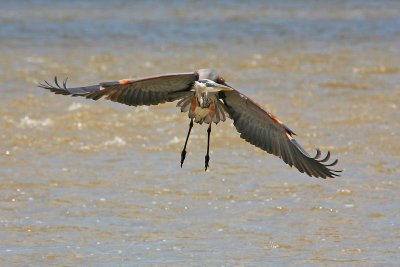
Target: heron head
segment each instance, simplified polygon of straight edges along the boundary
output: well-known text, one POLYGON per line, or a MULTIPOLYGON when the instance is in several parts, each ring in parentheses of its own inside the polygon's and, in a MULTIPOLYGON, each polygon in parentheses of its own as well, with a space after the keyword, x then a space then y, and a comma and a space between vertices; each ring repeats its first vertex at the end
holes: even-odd
POLYGON ((228 86, 214 82, 214 81, 207 79, 202 79, 197 82, 200 84, 210 92, 216 92, 224 90, 232 90, 232 88, 228 86))

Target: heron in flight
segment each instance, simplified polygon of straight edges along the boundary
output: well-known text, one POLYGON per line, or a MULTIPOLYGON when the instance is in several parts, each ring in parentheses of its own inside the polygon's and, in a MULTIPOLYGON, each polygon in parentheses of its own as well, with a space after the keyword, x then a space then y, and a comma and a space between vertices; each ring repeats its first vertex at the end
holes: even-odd
POLYGON ((80 96, 95 100, 104 97, 109 100, 132 106, 149 105, 157 105, 162 103, 176 101, 182 112, 187 112, 190 120, 189 128, 181 155, 181 168, 185 160, 187 143, 193 126, 193 122, 209 124, 207 131, 207 152, 205 158, 205 171, 209 166, 209 152, 211 128, 212 123, 217 124, 221 121, 225 121, 227 117, 231 118, 241 138, 261 149, 280 158, 291 167, 295 166, 301 173, 305 173, 310 176, 323 178, 339 176, 340 171, 329 168, 337 164, 338 160, 328 163, 330 152, 328 151, 325 157, 321 158, 321 152, 318 148, 314 157, 310 156, 293 137, 295 133, 273 115, 248 97, 228 85, 222 76, 212 69, 200 69, 195 72, 167 74, 135 79, 125 79, 109 82, 103 82, 95 85, 70 88, 66 86, 67 78, 60 84, 55 76, 53 86, 46 81, 39 83, 39 87, 49 90, 56 94, 80 96))

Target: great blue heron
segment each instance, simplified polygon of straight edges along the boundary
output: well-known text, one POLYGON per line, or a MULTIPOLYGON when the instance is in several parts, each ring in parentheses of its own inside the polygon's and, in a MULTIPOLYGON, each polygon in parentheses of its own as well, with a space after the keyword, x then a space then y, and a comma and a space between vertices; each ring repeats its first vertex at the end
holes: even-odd
POLYGON ((46 89, 57 94, 77 96, 83 96, 89 99, 97 100, 103 97, 109 100, 132 106, 153 105, 179 100, 176 107, 180 107, 182 112, 187 112, 190 119, 189 128, 181 155, 181 168, 186 156, 186 148, 193 125, 193 121, 200 124, 204 123, 209 124, 207 131, 207 152, 205 158, 205 171, 209 166, 209 147, 212 121, 216 124, 226 120, 226 114, 232 119, 241 138, 267 152, 279 157, 290 166, 295 166, 301 173, 305 173, 310 176, 325 178, 339 176, 339 170, 334 170, 329 167, 337 165, 338 159, 328 164, 330 152, 321 160, 321 153, 319 149, 314 157, 310 156, 297 142, 292 136, 296 134, 269 112, 265 110, 252 100, 227 84, 222 76, 212 69, 201 69, 193 72, 168 74, 135 79, 125 79, 109 82, 105 82, 90 86, 67 88, 65 79, 61 85, 55 76, 54 81, 55 85, 51 85, 46 81, 39 83, 39 87, 46 89))

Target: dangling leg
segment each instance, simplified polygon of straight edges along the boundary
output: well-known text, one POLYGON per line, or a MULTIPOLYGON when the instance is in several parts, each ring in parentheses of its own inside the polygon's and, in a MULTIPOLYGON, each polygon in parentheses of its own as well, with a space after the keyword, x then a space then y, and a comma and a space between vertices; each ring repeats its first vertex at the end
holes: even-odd
POLYGON ((211 129, 212 121, 211 121, 207 130, 208 137, 207 142, 207 153, 205 157, 205 172, 208 169, 209 165, 209 158, 210 160, 209 153, 209 149, 210 139, 211 129))
POLYGON ((186 148, 188 141, 191 131, 191 130, 193 126, 193 119, 191 119, 189 126, 189 128, 186 139, 183 150, 182 149, 181 156, 181 168, 182 168, 186 155, 186 148))

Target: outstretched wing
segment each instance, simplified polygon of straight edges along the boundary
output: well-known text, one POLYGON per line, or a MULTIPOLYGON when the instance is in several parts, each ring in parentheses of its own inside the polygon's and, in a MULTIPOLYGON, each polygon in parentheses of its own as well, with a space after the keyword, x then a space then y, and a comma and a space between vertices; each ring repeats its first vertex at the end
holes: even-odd
POLYGON ((328 168, 337 164, 338 160, 336 160, 331 163, 325 163, 329 160, 330 152, 328 152, 325 158, 320 159, 321 153, 317 148, 317 153, 315 157, 311 157, 297 142, 293 137, 294 133, 270 113, 262 108, 256 103, 249 98, 235 90, 230 91, 223 91, 220 94, 227 108, 227 111, 234 122, 234 124, 240 135, 244 139, 248 142, 266 151, 283 159, 284 162, 291 166, 295 166, 300 172, 308 174, 310 176, 325 178, 339 176, 337 173, 341 172, 328 168))
POLYGON ((134 106, 145 105, 155 105, 176 100, 188 94, 196 80, 198 80, 199 75, 197 72, 185 73, 168 74, 157 76, 135 79, 126 79, 110 82, 106 82, 95 85, 82 87, 68 88, 66 85, 66 79, 60 84, 55 76, 54 85, 49 84, 46 80, 44 83, 39 83, 39 87, 46 89, 58 94, 77 96, 82 96, 90 99, 97 100, 103 97, 112 101, 134 106))

